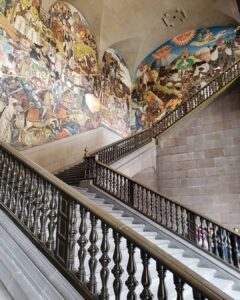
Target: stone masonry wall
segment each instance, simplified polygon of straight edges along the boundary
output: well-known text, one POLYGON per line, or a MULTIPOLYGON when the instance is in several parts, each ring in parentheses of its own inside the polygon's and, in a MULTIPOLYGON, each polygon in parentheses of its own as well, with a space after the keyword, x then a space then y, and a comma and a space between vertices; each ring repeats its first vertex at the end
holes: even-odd
POLYGON ((172 199, 187 205, 196 210, 214 219, 231 228, 235 226, 240 226, 240 85, 239 81, 234 87, 227 91, 203 110, 178 126, 168 132, 159 139, 157 150, 157 172, 158 190, 164 195, 172 199))

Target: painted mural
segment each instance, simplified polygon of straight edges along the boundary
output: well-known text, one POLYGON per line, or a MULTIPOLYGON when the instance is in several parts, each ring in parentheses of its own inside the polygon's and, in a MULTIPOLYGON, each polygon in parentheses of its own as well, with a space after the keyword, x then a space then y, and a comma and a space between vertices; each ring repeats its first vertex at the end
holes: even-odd
POLYGON ((205 85, 236 60, 240 58, 240 31, 234 27, 230 26, 224 26, 220 27, 205 28, 197 30, 193 30, 179 35, 162 45, 145 58, 139 66, 135 74, 132 93, 132 108, 135 119, 135 126, 136 130, 140 130, 151 125, 154 122, 160 119, 169 111, 173 109, 205 85))
POLYGON ((0 130, 0 139, 19 149, 23 149, 56 140, 98 127, 100 123, 100 103, 97 97, 96 79, 98 75, 97 54, 96 43, 87 23, 78 11, 70 5, 63 2, 56 2, 51 6, 48 14, 41 16, 39 0, 20 0, 14 1, 8 0, 0 2, 0 130))
POLYGON ((131 81, 129 73, 127 68, 123 60, 119 54, 115 50, 111 49, 107 49, 104 54, 102 62, 102 66, 101 93, 100 97, 101 105, 102 120, 102 124, 108 127, 122 136, 126 136, 130 134, 130 109, 131 87, 131 81))

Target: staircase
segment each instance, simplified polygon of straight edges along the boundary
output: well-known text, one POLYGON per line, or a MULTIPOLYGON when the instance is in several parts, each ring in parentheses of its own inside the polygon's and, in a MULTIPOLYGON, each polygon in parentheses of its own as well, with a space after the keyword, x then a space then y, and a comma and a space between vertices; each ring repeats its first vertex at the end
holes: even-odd
MULTIPOLYGON (((162 196, 109 167, 108 165, 148 143, 203 103, 219 94, 240 76, 240 61, 236 63, 198 92, 148 129, 99 150, 86 157, 85 165, 77 165, 58 175, 59 179, 26 158, 6 144, 0 142, 0 207, 9 216, 44 255, 78 291, 84 299, 168 299, 221 300, 240 299, 240 283, 237 240, 237 235, 211 220, 162 196), (208 253, 201 250, 201 245, 196 244, 196 226, 201 228, 213 226, 215 247, 219 237, 222 250, 224 249, 223 243, 224 231, 227 235, 230 258, 226 264, 221 251, 208 253), (111 198, 99 190, 81 188, 77 186, 82 178, 93 179, 93 184, 119 200, 111 198), (69 184, 74 185, 74 189, 66 185, 62 180, 69 184)), ((3 262, 10 268, 11 262, 6 256, 3 262)), ((3 253, 12 248, 9 244, 3 253)))
POLYGON ((84 179, 85 167, 85 162, 82 162, 80 163, 63 171, 58 173, 56 176, 63 181, 70 185, 74 185, 78 184, 81 179, 84 179))
MULTIPOLYGON (((238 272, 232 270, 222 263, 206 254, 196 249, 189 244, 182 241, 159 226, 154 225, 140 215, 138 215, 125 206, 119 203, 116 199, 112 199, 91 185, 87 185, 88 187, 84 187, 72 186, 78 191, 86 196, 92 201, 116 218, 124 223, 153 243, 161 249, 183 264, 197 274, 206 279, 217 288, 221 290, 234 299, 240 300, 240 277, 238 272)), ((153 295, 153 299, 157 299, 158 287, 158 276, 154 262, 150 260, 149 270, 152 281, 150 288, 153 295)), ((167 271, 165 281, 168 299, 177 299, 177 294, 173 282, 171 273, 167 271)), ((141 283, 142 266, 141 262, 140 251, 136 251, 135 258, 137 267, 136 280, 141 283)), ((128 290, 125 284, 128 277, 123 273, 122 278, 123 286, 122 288, 121 299, 127 299, 128 290)), ((110 299, 115 299, 113 287, 114 276, 110 273, 108 281, 110 299)), ((128 252, 127 251, 126 245, 122 244, 121 247, 123 260, 122 263, 123 270, 127 268, 127 260, 124 259, 128 252)), ((192 290, 186 285, 184 288, 184 299, 193 299, 192 290)), ((102 232, 100 226, 97 226, 98 242, 98 247, 100 248, 100 242, 102 238, 102 232)), ((109 255, 111 258, 113 256, 114 246, 113 239, 109 239, 110 244, 109 255)), ((98 285, 101 283, 100 274, 100 263, 96 268, 96 274, 98 285)), ((141 284, 138 284, 135 291, 138 299, 140 299, 140 294, 142 290, 141 284)), ((112 259, 109 266, 110 271, 113 266, 112 259)), ((77 220, 77 227, 78 226, 80 218, 78 213, 77 220)), ((77 248, 75 254, 77 257, 79 248, 77 248)), ((90 222, 88 222, 86 227, 90 228, 90 222)), ((97 261, 101 258, 97 255, 97 261)))
POLYGON ((31 242, 4 213, 0 209, 0 300, 62 300, 66 299, 77 300, 82 300, 84 299, 57 270, 31 242))

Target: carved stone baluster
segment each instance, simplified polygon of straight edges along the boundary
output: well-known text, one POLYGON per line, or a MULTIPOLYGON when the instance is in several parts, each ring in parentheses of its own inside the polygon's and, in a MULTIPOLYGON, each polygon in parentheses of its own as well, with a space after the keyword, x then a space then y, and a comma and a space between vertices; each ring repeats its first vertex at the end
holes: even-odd
POLYGON ((165 199, 164 203, 165 201, 165 215, 166 225, 165 223, 166 227, 169 227, 169 219, 170 215, 169 208, 169 201, 165 199))
POLYGON ((136 265, 134 255, 135 251, 135 247, 132 242, 127 241, 127 245, 129 256, 129 258, 127 266, 127 271, 129 275, 129 276, 126 282, 125 283, 128 288, 127 300, 136 300, 137 298, 135 291, 135 289, 138 284, 138 283, 135 277, 136 269, 136 265))
POLYGON ((97 291, 96 271, 97 263, 96 255, 99 250, 96 244, 98 239, 98 236, 96 228, 97 224, 97 220, 95 216, 92 214, 90 214, 91 226, 91 231, 89 239, 91 244, 88 250, 88 251, 90 255, 89 263, 90 275, 88 285, 89 290, 93 293, 95 294, 97 291))
POLYGON ((76 232, 77 234, 76 225, 77 221, 76 210, 76 204, 74 200, 72 200, 70 204, 70 208, 69 221, 68 219, 69 224, 68 228, 69 232, 68 250, 67 252, 68 254, 67 259, 66 266, 68 270, 73 270, 74 268, 74 259, 76 240, 76 232))
POLYGON ((151 205, 152 209, 151 214, 152 219, 156 220, 157 218, 156 202, 156 194, 154 193, 152 193, 151 205))
POLYGON ((39 224, 41 211, 43 196, 43 182, 41 178, 38 178, 36 195, 35 206, 33 213, 33 215, 34 217, 32 230, 35 236, 39 236, 39 229, 40 231, 39 224))
POLYGON ((12 165, 12 174, 10 184, 11 185, 10 190, 10 197, 8 206, 11 211, 15 212, 16 208, 16 190, 18 175, 18 165, 17 161, 14 161, 12 165))
POLYGON ((5 193, 3 201, 5 205, 9 206, 10 202, 11 192, 11 182, 13 167, 13 163, 12 159, 8 156, 8 158, 7 173, 5 185, 6 186, 5 191, 5 193))
POLYGON ((159 210, 160 220, 160 224, 164 224, 164 215, 163 204, 164 200, 161 196, 159 199, 159 210))
POLYGON ((120 190, 121 192, 120 181, 119 174, 116 175, 117 179, 116 187, 117 189, 116 196, 119 200, 120 196, 120 190))
POLYGON ((48 227, 48 239, 46 244, 49 250, 53 252, 55 248, 55 233, 57 222, 57 207, 59 198, 59 194, 57 190, 56 190, 54 186, 51 186, 51 196, 49 210, 50 210, 48 216, 49 220, 48 227))
POLYGON ((23 185, 23 174, 24 176, 23 170, 23 166, 20 164, 18 164, 18 181, 16 186, 15 201, 15 206, 13 210, 14 214, 18 217, 19 217, 21 208, 22 191, 23 185))
POLYGON ((147 213, 147 193, 146 188, 143 188, 143 212, 145 216, 147 213))
POLYGON ((161 263, 157 262, 157 269, 159 280, 158 295, 158 299, 161 300, 166 300, 167 298, 167 291, 165 283, 166 271, 166 269, 161 263))
POLYGON ((102 283, 102 287, 101 292, 99 296, 99 298, 105 300, 109 299, 108 285, 109 271, 108 266, 111 260, 108 254, 110 248, 109 243, 108 236, 108 232, 109 228, 107 224, 103 223, 102 222, 101 228, 102 226, 102 231, 103 235, 102 239, 101 248, 102 255, 99 261, 101 261, 100 262, 102 266, 100 273, 102 283))
POLYGON ((197 243, 196 231, 197 227, 196 220, 196 215, 190 211, 187 211, 187 221, 188 235, 188 239, 193 242, 196 243, 197 243))
POLYGON ((240 253, 239 252, 239 247, 238 243, 237 236, 236 234, 232 234, 231 238, 232 244, 232 257, 234 266, 238 268, 240 267, 239 260, 240 253))
POLYGON ((159 195, 156 194, 155 199, 155 205, 156 215, 156 219, 157 223, 160 223, 161 218, 160 209, 160 203, 161 199, 159 195))
POLYGON ((142 186, 138 186, 139 194, 139 210, 142 211, 143 211, 143 191, 142 186))
POLYGON ((107 190, 111 195, 112 193, 112 176, 113 174, 111 170, 107 170, 108 177, 107 184, 107 190))
POLYGON ((32 173, 31 174, 31 183, 29 188, 29 192, 27 196, 28 198, 27 210, 26 223, 25 223, 28 228, 31 229, 32 229, 33 223, 33 212, 35 208, 34 205, 34 203, 36 199, 35 195, 36 193, 37 188, 36 175, 32 173))
POLYGON ((186 220, 184 216, 185 216, 185 210, 182 206, 181 209, 181 218, 182 232, 182 236, 185 236, 186 234, 186 220))
POLYGON ((210 229, 210 224, 208 220, 206 220, 206 231, 207 229, 206 235, 207 239, 208 251, 211 252, 212 252, 212 239, 210 229))
POLYGON ((46 232, 47 230, 46 225, 48 218, 48 214, 47 214, 49 206, 49 201, 50 197, 49 196, 49 192, 51 185, 45 181, 43 184, 43 199, 42 197, 43 204, 41 208, 40 226, 40 232, 39 237, 41 241, 45 243, 46 241, 46 232))
POLYGON ((121 242, 121 237, 118 232, 114 232, 113 235, 115 247, 113 257, 114 264, 114 268, 112 269, 112 273, 114 276, 113 286, 116 300, 120 300, 120 298, 122 287, 122 282, 121 277, 123 272, 123 268, 121 266, 122 257, 120 244, 121 242))
POLYGON ((205 300, 206 298, 202 293, 197 290, 193 288, 193 299, 196 300, 205 300))
POLYGON ((203 219, 204 218, 200 217, 200 231, 202 236, 201 241, 202 245, 201 243, 201 246, 203 249, 204 247, 205 234, 203 224, 203 219))
POLYGON ((21 207, 20 214, 19 219, 20 217, 21 222, 25 223, 26 219, 27 205, 29 200, 27 196, 28 196, 29 187, 31 183, 30 172, 28 169, 25 169, 24 172, 23 188, 21 202, 21 207))
POLYGON ((152 195, 151 191, 147 191, 146 193, 147 205, 146 210, 147 216, 151 216, 152 208, 152 195))
POLYGON ((152 294, 150 289, 151 281, 151 277, 149 271, 149 260, 150 260, 149 256, 146 252, 142 251, 141 250, 141 255, 143 266, 143 270, 141 282, 143 287, 143 290, 141 294, 140 293, 140 298, 143 300, 149 300, 153 299, 153 294, 152 294))
POLYGON ((84 207, 80 207, 80 214, 81 220, 80 224, 79 231, 80 236, 77 242, 79 246, 78 256, 79 260, 79 269, 77 273, 77 275, 80 281, 83 282, 86 280, 85 262, 86 254, 86 245, 88 241, 86 237, 87 230, 86 215, 87 213, 84 207))
POLYGON ((179 215, 181 212, 180 207, 177 205, 175 205, 175 217, 176 231, 179 235, 180 231, 180 221, 181 217, 179 215))
POLYGON ((223 230, 222 228, 218 228, 217 232, 217 236, 218 242, 217 240, 219 255, 219 258, 220 256, 223 260, 224 258, 224 249, 223 230))
POLYGON ((8 161, 6 153, 2 153, 1 156, 2 161, 1 164, 1 168, 0 175, 1 173, 0 190, 0 201, 4 202, 5 196, 5 191, 6 187, 5 183, 6 179, 8 165, 8 161))
POLYGON ((217 228, 215 224, 213 224, 213 248, 214 246, 213 251, 213 253, 218 256, 219 255, 218 248, 218 239, 217 232, 217 228))
POLYGON ((184 298, 183 299, 184 284, 185 284, 183 280, 175 274, 174 275, 174 281, 175 287, 177 294, 177 299, 175 300, 183 300, 184 298))
POLYGON ((170 214, 169 219, 170 223, 169 225, 171 230, 174 230, 174 203, 173 203, 169 201, 170 214))
POLYGON ((232 253, 232 247, 230 234, 227 230, 226 232, 227 246, 227 250, 228 262, 231 264, 233 264, 232 253))
POLYGON ((117 194, 117 187, 116 189, 117 181, 116 179, 117 177, 116 178, 117 174, 115 173, 114 172, 113 177, 112 187, 113 189, 113 195, 116 196, 117 194))

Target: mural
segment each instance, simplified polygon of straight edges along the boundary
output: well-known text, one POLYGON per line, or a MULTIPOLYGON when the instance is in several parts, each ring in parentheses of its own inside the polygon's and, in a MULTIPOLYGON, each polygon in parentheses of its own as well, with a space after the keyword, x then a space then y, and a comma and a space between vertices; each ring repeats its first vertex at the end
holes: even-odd
POLYGON ((221 72, 236 60, 240 58, 240 31, 234 27, 230 26, 224 26, 220 27, 216 27, 193 30, 179 35, 162 45, 145 58, 139 66, 134 76, 132 95, 132 108, 135 119, 135 126, 136 130, 140 130, 151 125, 155 121, 161 119, 165 113, 173 109, 201 88, 205 86, 210 80, 221 72))
POLYGON ((0 139, 19 149, 25 148, 56 140, 98 127, 100 123, 100 103, 97 96, 99 92, 95 81, 98 76, 97 53, 95 40, 89 29, 88 24, 75 8, 63 2, 55 2, 51 7, 48 14, 43 14, 38 0, 7 0, 5 4, 3 0, 0 5, 0 63, 0 139))
POLYGON ((130 93, 131 85, 131 81, 129 73, 127 68, 122 58, 114 49, 109 49, 105 51, 103 58, 102 71, 102 76, 101 83, 102 85, 100 98, 101 104, 102 124, 105 125, 122 136, 126 136, 130 134, 130 105, 131 91, 130 93))

